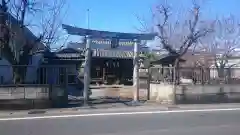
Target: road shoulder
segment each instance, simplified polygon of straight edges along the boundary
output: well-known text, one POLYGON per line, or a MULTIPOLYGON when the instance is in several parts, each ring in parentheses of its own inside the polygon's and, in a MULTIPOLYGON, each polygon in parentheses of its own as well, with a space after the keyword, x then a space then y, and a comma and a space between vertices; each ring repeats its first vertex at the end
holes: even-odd
POLYGON ((240 104, 213 104, 209 105, 203 104, 199 105, 166 105, 150 104, 138 106, 124 107, 118 107, 112 108, 100 107, 98 108, 89 106, 87 107, 70 108, 56 109, 52 109, 34 110, 14 111, 0 111, 0 118, 22 117, 27 117, 46 116, 50 116, 55 115, 53 116, 64 115, 69 115, 88 114, 92 114, 111 113, 120 113, 139 112, 143 112, 166 111, 170 111, 189 110, 198 110, 217 109, 229 109, 240 108, 240 104))

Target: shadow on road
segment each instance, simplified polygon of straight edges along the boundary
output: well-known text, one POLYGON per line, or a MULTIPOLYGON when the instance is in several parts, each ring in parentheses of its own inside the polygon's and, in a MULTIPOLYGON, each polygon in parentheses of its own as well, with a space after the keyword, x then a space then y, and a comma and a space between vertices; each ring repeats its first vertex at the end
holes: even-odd
POLYGON ((202 95, 177 95, 177 98, 176 103, 179 104, 215 104, 220 103, 218 104, 223 103, 240 103, 240 98, 238 97, 232 98, 234 97, 230 97, 225 94, 206 94, 202 95))
MULTIPOLYGON (((118 107, 124 107, 137 106, 146 102, 146 100, 139 100, 139 102, 138 103, 134 102, 133 103, 133 99, 129 98, 110 97, 100 97, 98 98, 91 98, 88 103, 88 105, 92 108, 98 108, 100 106, 105 108, 118 107)), ((69 104, 68 108, 69 107, 80 107, 84 105, 83 102, 84 101, 81 101, 75 104, 69 104)))

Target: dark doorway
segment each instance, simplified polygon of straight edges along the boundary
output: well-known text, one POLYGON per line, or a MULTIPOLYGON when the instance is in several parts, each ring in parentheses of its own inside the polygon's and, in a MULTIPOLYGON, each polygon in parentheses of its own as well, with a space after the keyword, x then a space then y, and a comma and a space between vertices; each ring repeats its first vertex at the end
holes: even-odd
POLYGON ((125 84, 130 82, 132 77, 133 65, 132 60, 124 59, 103 58, 102 58, 94 58, 92 61, 92 65, 91 74, 93 83, 96 82, 98 82, 108 84, 125 84))

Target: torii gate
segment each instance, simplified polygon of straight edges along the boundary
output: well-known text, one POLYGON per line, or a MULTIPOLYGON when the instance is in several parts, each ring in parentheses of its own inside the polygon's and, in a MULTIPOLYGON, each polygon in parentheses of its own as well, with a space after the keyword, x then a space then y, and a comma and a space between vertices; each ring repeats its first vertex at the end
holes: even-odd
POLYGON ((91 48, 91 39, 95 38, 110 39, 117 39, 119 42, 119 39, 130 39, 134 41, 134 51, 133 64, 134 68, 133 73, 133 85, 135 89, 134 90, 134 102, 138 102, 139 92, 139 66, 138 62, 139 58, 139 44, 140 40, 153 40, 157 34, 155 33, 144 34, 130 33, 111 32, 107 31, 103 31, 95 30, 80 28, 64 24, 62 26, 67 32, 67 33, 71 35, 86 36, 87 41, 86 44, 85 62, 84 73, 84 104, 87 105, 88 99, 88 94, 90 82, 90 72, 91 48))

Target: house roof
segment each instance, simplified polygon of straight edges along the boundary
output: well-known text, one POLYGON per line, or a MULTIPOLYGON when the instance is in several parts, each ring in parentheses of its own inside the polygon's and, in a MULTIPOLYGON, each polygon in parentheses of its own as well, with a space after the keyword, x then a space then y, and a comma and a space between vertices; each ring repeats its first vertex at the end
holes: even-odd
POLYGON ((62 59, 79 59, 84 57, 83 50, 79 50, 72 48, 65 48, 57 52, 55 52, 55 56, 62 59))
MULTIPOLYGON (((34 41, 38 39, 38 37, 33 34, 30 29, 25 26, 24 25, 23 32, 25 38, 26 36, 26 38, 34 41)), ((11 13, 7 13, 7 19, 11 25, 20 25, 20 21, 15 18, 11 13)), ((2 7, 0 3, 0 11, 2 7)), ((43 44, 40 45, 45 46, 43 44)))
POLYGON ((133 57, 133 52, 131 51, 127 51, 111 50, 104 50, 97 49, 93 50, 93 52, 92 57, 96 57, 107 58, 113 58, 128 59, 132 59, 133 57))
MULTIPOLYGON (((179 55, 175 55, 171 54, 173 55, 169 54, 164 54, 162 55, 161 55, 156 58, 157 60, 151 62, 151 64, 164 64, 162 65, 167 64, 174 64, 175 61, 178 56, 179 55)), ((180 59, 180 62, 185 62, 185 60, 184 59, 180 59)))
MULTIPOLYGON (((34 35, 30 30, 30 29, 25 26, 24 26, 23 30, 24 28, 23 34, 24 34, 26 38, 36 40, 37 38, 38 37, 34 35)), ((12 14, 8 13, 8 22, 9 20, 11 24, 14 25, 20 25, 20 23, 12 14)))
MULTIPOLYGON (((133 51, 122 50, 118 49, 92 49, 92 57, 99 58, 109 58, 126 59, 133 59, 134 54, 133 51)), ((56 52, 53 52, 49 53, 44 52, 45 54, 45 58, 53 58, 70 59, 81 59, 85 57, 84 55, 85 51, 85 46, 84 48, 80 48, 74 47, 76 48, 69 47, 60 50, 56 52)))
MULTIPOLYGON (((112 50, 95 49, 93 49, 92 52, 92 57, 99 58, 110 58, 127 59, 132 59, 133 57, 133 53, 132 51, 128 51, 112 50)), ((85 49, 78 49, 70 48, 66 48, 54 53, 54 55, 45 55, 46 57, 51 58, 56 58, 56 57, 64 59, 80 59, 84 58, 85 49)))
MULTIPOLYGON (((101 49, 112 50, 127 51, 132 51, 134 50, 134 46, 130 45, 132 46, 119 46, 115 48, 111 48, 111 45, 109 44, 93 44, 95 43, 91 44, 91 48, 94 49, 101 49)), ((85 45, 84 43, 70 42, 69 42, 67 46, 69 47, 67 48, 81 49, 85 49, 85 45)), ((149 47, 143 46, 145 45, 140 45, 140 49, 139 47, 140 52, 149 52, 149 47)))
POLYGON ((77 49, 73 48, 64 48, 60 50, 55 53, 61 54, 64 53, 82 53, 82 50, 77 49))

